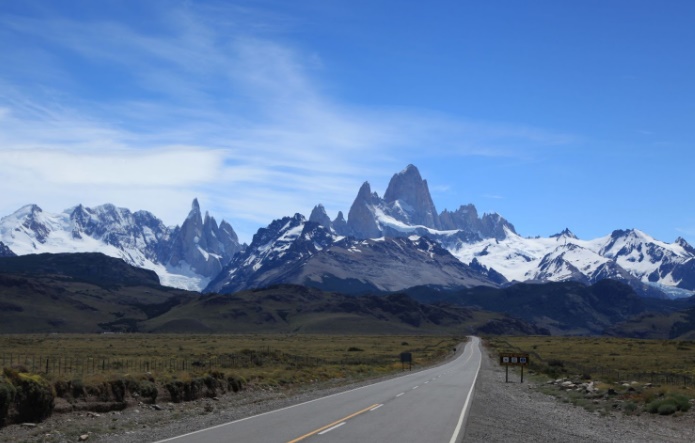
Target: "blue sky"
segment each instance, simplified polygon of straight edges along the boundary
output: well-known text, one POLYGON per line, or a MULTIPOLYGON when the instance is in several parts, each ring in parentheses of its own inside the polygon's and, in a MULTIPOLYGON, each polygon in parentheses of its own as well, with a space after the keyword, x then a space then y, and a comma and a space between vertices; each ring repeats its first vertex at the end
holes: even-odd
POLYGON ((315 204, 323 203, 331 217, 348 210, 362 182, 367 181, 382 196, 391 176, 412 162, 428 181, 438 211, 473 202, 481 212, 498 212, 512 222, 522 236, 550 235, 568 227, 582 238, 596 238, 617 229, 637 228, 669 243, 680 235, 695 245, 693 182, 695 127, 695 1, 615 1, 318 1, 28 1, 0 1, 0 216, 32 202, 53 213, 81 203, 92 206, 108 202, 134 210, 147 209, 171 225, 183 222, 194 196, 218 220, 227 219, 245 241, 273 219, 298 212, 308 215, 315 204))

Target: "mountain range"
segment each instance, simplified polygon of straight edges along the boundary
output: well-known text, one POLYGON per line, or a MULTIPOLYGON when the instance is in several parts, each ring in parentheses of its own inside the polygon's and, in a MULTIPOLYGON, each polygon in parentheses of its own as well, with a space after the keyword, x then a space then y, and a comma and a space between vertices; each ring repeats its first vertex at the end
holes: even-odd
POLYGON ((0 219, 0 256, 52 253, 100 252, 106 255, 123 259, 127 264, 155 271, 164 285, 191 290, 199 290, 218 274, 235 253, 245 249, 246 245, 241 244, 231 225, 223 220, 219 225, 207 212, 203 218, 198 201, 194 200, 189 214, 181 226, 168 227, 159 219, 147 211, 134 212, 108 204, 90 208, 79 205, 58 214, 47 213, 35 204, 24 206, 14 213, 0 219))
POLYGON ((352 296, 328 292, 296 285, 280 285, 229 294, 204 294, 161 286, 156 273, 126 264, 123 260, 98 253, 45 253, 0 258, 0 333, 42 333, 157 332, 202 333, 334 333, 405 334, 474 334, 479 333, 542 334, 547 332, 528 323, 503 314, 455 306, 437 306, 420 303, 403 294, 352 296))
POLYGON ((547 238, 521 237, 511 223, 498 214, 479 214, 473 204, 463 205, 453 211, 437 211, 426 183, 415 166, 410 165, 391 178, 383 198, 373 191, 367 181, 361 186, 346 218, 341 210, 332 221, 321 204, 315 206, 308 219, 300 214, 276 220, 257 232, 249 246, 240 243, 230 224, 224 221, 219 224, 206 213, 203 218, 198 202, 194 201, 189 215, 180 227, 168 227, 147 211, 134 212, 109 205, 87 208, 80 205, 58 214, 47 214, 34 204, 26 206, 0 220, 0 255, 69 252, 100 252, 123 259, 130 264, 155 271, 165 285, 202 291, 227 293, 285 283, 300 284, 343 293, 390 292, 421 285, 449 290, 481 286, 493 288, 504 287, 516 282, 555 282, 574 281, 588 285, 607 279, 618 280, 628 284, 641 296, 663 298, 691 296, 695 290, 695 249, 680 237, 673 243, 662 242, 637 229, 616 230, 606 236, 591 240, 580 240, 568 229, 547 238))
POLYGON ((347 295, 299 285, 282 284, 227 294, 191 292, 160 285, 158 276, 154 272, 129 265, 122 260, 99 253, 44 253, 0 258, 0 333, 60 333, 133 332, 201 333, 413 334, 556 335, 610 335, 662 339, 691 339, 695 334, 695 300, 691 298, 672 300, 639 297, 627 284, 607 279, 589 286, 576 282, 566 282, 538 284, 518 283, 502 288, 482 286, 447 291, 421 286, 390 294, 347 295))

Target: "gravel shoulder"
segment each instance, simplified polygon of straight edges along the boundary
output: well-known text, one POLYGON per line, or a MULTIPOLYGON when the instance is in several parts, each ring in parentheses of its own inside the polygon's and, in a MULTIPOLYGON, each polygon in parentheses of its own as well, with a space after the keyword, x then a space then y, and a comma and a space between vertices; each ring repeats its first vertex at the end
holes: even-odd
POLYGON ((135 403, 120 411, 97 413, 85 411, 62 413, 55 413, 43 422, 30 426, 18 424, 6 426, 0 430, 0 442, 51 443, 62 443, 82 441, 79 437, 86 436, 86 442, 111 443, 153 442, 293 405, 372 383, 379 380, 369 380, 347 384, 345 380, 311 386, 306 386, 296 390, 276 390, 266 389, 244 390, 237 393, 230 393, 214 398, 206 398, 188 402, 159 404, 155 405, 135 403))
POLYGON ((555 397, 538 392, 539 382, 526 380, 522 385, 519 381, 519 373, 510 371, 510 383, 505 383, 505 370, 483 349, 483 360, 475 391, 463 441, 470 442, 530 441, 537 442, 674 442, 695 441, 695 414, 692 410, 679 416, 661 416, 644 413, 634 416, 627 416, 620 412, 601 415, 562 401, 555 397))

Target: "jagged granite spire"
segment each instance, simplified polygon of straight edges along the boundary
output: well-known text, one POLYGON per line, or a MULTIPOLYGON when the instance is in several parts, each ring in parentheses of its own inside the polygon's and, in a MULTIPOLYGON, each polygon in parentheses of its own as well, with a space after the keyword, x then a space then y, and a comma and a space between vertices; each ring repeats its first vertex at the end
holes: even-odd
POLYGON ((384 195, 384 201, 391 207, 391 215, 411 225, 421 225, 436 229, 440 229, 440 224, 437 212, 429 191, 427 181, 423 180, 418 170, 414 165, 410 164, 402 171, 393 176, 384 195))
POLYGON ((343 214, 342 211, 339 211, 336 217, 332 222, 333 229, 335 230, 336 234, 344 236, 350 235, 348 226, 343 214))
POLYGON ((326 212, 324 206, 321 204, 317 204, 313 209, 309 218, 309 221, 318 223, 320 225, 332 231, 332 223, 326 212))
POLYGON ((168 261, 169 265, 178 266, 184 261, 197 273, 207 277, 214 277, 231 258, 237 252, 244 248, 239 244, 237 235, 229 224, 223 221, 219 227, 214 218, 206 212, 203 218, 198 200, 194 199, 191 206, 191 210, 183 224, 174 237, 171 250, 171 255, 168 261))
POLYGON ((382 233, 378 225, 373 211, 375 206, 380 200, 377 194, 371 192, 371 188, 369 182, 364 182, 359 191, 357 196, 352 205, 348 214, 348 218, 347 225, 350 232, 357 238, 376 238, 380 237, 382 233))
POLYGON ((480 239, 489 238, 494 238, 500 241, 506 237, 505 229, 511 232, 516 233, 514 226, 509 222, 498 214, 494 213, 490 214, 484 214, 480 218, 476 208, 472 203, 467 205, 462 205, 455 211, 451 212, 445 209, 440 215, 441 228, 444 230, 460 230, 477 235, 480 239))

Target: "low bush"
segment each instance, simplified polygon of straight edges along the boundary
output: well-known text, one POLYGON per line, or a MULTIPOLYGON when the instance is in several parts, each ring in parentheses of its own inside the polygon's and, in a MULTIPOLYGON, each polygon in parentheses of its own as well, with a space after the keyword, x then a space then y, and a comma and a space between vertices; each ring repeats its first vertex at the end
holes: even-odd
POLYGON ((638 407, 636 403, 632 401, 627 401, 624 405, 623 409, 625 413, 629 415, 637 413, 638 407))
POLYGON ((243 389, 244 380, 240 378, 231 375, 227 377, 227 389, 233 391, 233 392, 237 392, 243 389))
POLYGON ((144 398, 148 400, 153 404, 155 403, 158 395, 158 390, 156 385, 152 382, 148 380, 144 380, 139 383, 138 390, 139 395, 144 398))
POLYGON ((645 410, 651 413, 657 413, 661 415, 669 415, 678 411, 685 412, 689 410, 691 406, 688 397, 680 394, 669 394, 664 397, 652 401, 646 405, 645 410))
POLYGON ((109 381, 108 383, 113 396, 114 400, 118 402, 124 402, 126 397, 127 385, 126 380, 122 378, 116 378, 109 381))
POLYGON ((10 406, 13 402, 16 394, 16 390, 10 381, 1 376, 0 377, 0 428, 5 424, 10 406))
POLYGON ((12 412, 10 419, 15 422, 39 422, 51 415, 54 406, 55 392, 52 386, 44 379, 38 375, 26 373, 21 373, 7 367, 4 371, 4 375, 7 380, 11 382, 15 390, 12 412))

